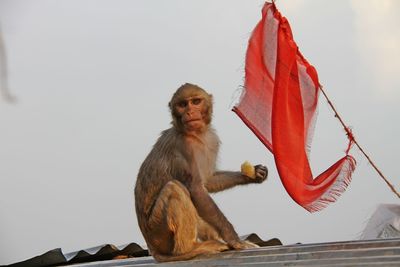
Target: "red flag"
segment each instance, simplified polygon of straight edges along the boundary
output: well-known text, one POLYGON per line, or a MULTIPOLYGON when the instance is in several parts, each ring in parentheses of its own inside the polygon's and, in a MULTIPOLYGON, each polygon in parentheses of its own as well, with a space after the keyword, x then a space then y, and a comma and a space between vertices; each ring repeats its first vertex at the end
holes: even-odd
POLYGON ((351 180, 351 175, 355 168, 355 160, 348 153, 315 179, 313 176, 309 161, 309 157, 318 101, 319 87, 317 72, 300 53, 292 35, 289 23, 279 12, 274 4, 266 2, 262 10, 262 18, 255 28, 249 41, 246 57, 245 76, 245 86, 239 103, 232 109, 274 155, 276 165, 282 182, 289 195, 300 205, 311 212, 320 210, 336 200, 346 189, 351 180))

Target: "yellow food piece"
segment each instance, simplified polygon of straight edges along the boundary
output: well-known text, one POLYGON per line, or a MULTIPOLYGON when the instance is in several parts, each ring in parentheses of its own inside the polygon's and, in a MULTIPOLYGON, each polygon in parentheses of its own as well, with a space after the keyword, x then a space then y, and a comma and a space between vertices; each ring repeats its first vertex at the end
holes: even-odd
POLYGON ((254 167, 250 162, 246 161, 241 165, 241 172, 242 174, 247 176, 251 178, 255 178, 256 177, 255 174, 255 169, 254 167))

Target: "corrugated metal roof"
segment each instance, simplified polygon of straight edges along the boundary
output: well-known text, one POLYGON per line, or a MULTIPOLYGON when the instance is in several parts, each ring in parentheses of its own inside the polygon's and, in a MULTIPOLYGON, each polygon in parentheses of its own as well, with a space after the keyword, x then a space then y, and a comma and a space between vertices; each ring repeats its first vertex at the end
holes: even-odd
POLYGON ((189 266, 193 267, 200 266, 327 266, 400 266, 400 239, 387 239, 383 240, 353 241, 312 244, 299 244, 283 246, 263 247, 257 249, 238 251, 229 251, 217 254, 204 256, 194 260, 182 262, 177 262, 157 264, 152 257, 148 257, 115 261, 109 261, 76 265, 76 267, 80 267, 99 266, 103 267, 114 266, 143 266, 147 267, 154 266, 189 266))
MULTIPOLYGON (((98 266, 102 267, 117 266, 143 266, 147 267, 156 266, 248 266, 400 266, 400 238, 394 239, 382 239, 363 241, 351 241, 309 244, 295 244, 282 246, 278 245, 262 247, 256 249, 237 251, 229 251, 217 254, 209 255, 205 255, 190 261, 165 263, 157 264, 151 256, 138 257, 123 259, 118 259, 92 262, 88 263, 74 264, 73 267, 85 267, 98 266)), ((252 240, 259 239, 257 235, 249 236, 252 240)), ((268 244, 278 241, 275 239, 268 244)), ((63 263, 68 265, 74 262, 63 263)))
MULTIPOLYGON (((69 265, 78 263, 93 262, 98 262, 95 264, 100 264, 100 261, 110 260, 117 258, 124 258, 128 257, 132 258, 136 258, 149 256, 148 250, 143 248, 134 242, 127 245, 117 246, 110 244, 103 245, 78 251, 64 254, 60 248, 49 251, 43 254, 24 261, 9 265, 11 267, 41 267, 65 265, 69 265)), ((276 238, 266 241, 262 240, 259 236, 253 233, 242 237, 242 239, 248 240, 257 244, 260 246, 265 246, 282 245, 282 243, 276 238)))
POLYGON ((144 249, 135 243, 130 243, 130 244, 118 247, 114 245, 110 244, 103 245, 87 249, 69 253, 64 254, 61 248, 54 249, 47 252, 43 254, 21 262, 15 263, 8 266, 12 267, 40 267, 55 266, 72 264, 76 263, 91 262, 96 262, 105 260, 109 260, 122 255, 129 257, 142 257, 149 256, 148 251, 144 249))

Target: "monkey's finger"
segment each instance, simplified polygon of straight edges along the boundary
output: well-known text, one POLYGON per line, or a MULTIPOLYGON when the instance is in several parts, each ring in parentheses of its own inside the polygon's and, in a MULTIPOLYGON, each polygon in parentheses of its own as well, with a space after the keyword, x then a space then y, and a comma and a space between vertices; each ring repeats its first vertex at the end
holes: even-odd
POLYGON ((256 176, 262 178, 262 177, 266 177, 268 174, 268 170, 266 170, 260 169, 256 171, 256 176))
POLYGON ((265 178, 267 176, 267 172, 263 171, 261 171, 261 170, 257 172, 256 175, 257 178, 265 178))
POLYGON ((260 164, 255 166, 254 165, 255 169, 261 169, 266 171, 267 169, 267 167, 263 165, 260 164))
POLYGON ((257 167, 255 167, 256 171, 261 171, 268 172, 268 171, 267 167, 260 165, 257 167))

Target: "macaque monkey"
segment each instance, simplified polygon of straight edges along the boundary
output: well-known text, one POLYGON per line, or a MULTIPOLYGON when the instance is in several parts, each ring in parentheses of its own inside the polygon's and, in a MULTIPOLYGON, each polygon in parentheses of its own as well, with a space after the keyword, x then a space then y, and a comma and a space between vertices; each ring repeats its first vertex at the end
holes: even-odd
POLYGON ((215 131, 211 125, 212 109, 212 96, 196 85, 186 83, 177 89, 168 105, 172 115, 172 127, 164 131, 141 166, 138 174, 135 189, 135 204, 138 223, 150 251, 154 258, 159 262, 185 260, 191 259, 201 254, 215 253, 230 249, 244 249, 258 247, 255 244, 241 240, 231 224, 224 215, 208 193, 218 192, 240 184, 261 183, 267 178, 268 171, 265 166, 260 165, 254 166, 255 174, 252 178, 239 172, 216 170, 216 162, 220 141, 215 131))

